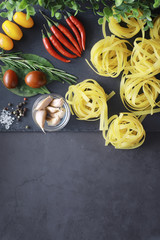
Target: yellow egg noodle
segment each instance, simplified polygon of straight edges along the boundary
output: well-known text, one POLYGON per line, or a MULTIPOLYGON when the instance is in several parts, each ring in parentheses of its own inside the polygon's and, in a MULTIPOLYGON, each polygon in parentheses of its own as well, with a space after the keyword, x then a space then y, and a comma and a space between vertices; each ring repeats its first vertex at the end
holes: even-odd
POLYGON ((100 40, 92 47, 90 55, 90 60, 93 65, 95 69, 92 67, 90 63, 86 60, 90 67, 98 74, 102 76, 110 77, 115 78, 123 71, 127 63, 127 57, 131 55, 131 51, 127 49, 127 47, 126 43, 131 44, 126 40, 120 40, 113 35, 100 40))
POLYGON ((160 40, 160 15, 159 17, 155 19, 153 28, 150 29, 150 36, 152 39, 156 39, 160 40))
MULTIPOLYGON (((112 33, 117 36, 121 38, 125 38, 128 39, 133 37, 141 30, 142 30, 144 25, 142 21, 138 19, 132 18, 134 17, 129 18, 129 16, 125 18, 122 18, 121 16, 121 22, 126 24, 126 27, 122 27, 121 24, 121 23, 119 23, 113 16, 109 18, 109 22, 108 25, 111 32, 112 33)), ((106 20, 104 17, 104 21, 103 23, 105 27, 106 21, 106 20)), ((106 34, 104 34, 104 37, 105 37, 106 34)), ((143 30, 142 33, 143 34, 144 34, 143 30)), ((104 29, 103 32, 104 33, 104 29)))
POLYGON ((140 78, 145 77, 150 78, 160 73, 160 44, 158 40, 148 39, 140 38, 136 38, 134 42, 134 47, 131 55, 130 64, 124 69, 131 72, 130 78, 140 78))
POLYGON ((160 91, 160 80, 156 79, 155 77, 149 78, 136 78, 134 79, 130 78, 130 75, 123 75, 121 80, 120 87, 120 93, 121 99, 123 103, 127 110, 132 111, 138 111, 140 112, 135 112, 136 115, 153 114, 154 112, 154 108, 156 107, 160 107, 160 101, 156 102, 157 97, 158 98, 160 91))
POLYGON ((126 113, 128 112, 124 113, 120 113, 119 116, 115 115, 113 116, 108 120, 109 126, 108 132, 107 133, 104 129, 103 132, 103 136, 105 140, 105 145, 107 145, 110 143, 117 149, 132 149, 136 148, 140 146, 144 143, 146 135, 145 131, 141 123, 136 116, 132 113, 126 113))
MULTIPOLYGON (((142 30, 142 36, 135 39, 132 52, 127 49, 127 44, 131 44, 126 40, 120 40, 113 35, 109 36, 106 35, 106 19, 103 21, 102 30, 104 38, 96 43, 91 50, 91 57, 90 59, 93 66, 87 61, 90 67, 99 75, 109 77, 117 77, 124 70, 121 80, 120 87, 120 97, 126 109, 131 112, 121 113, 119 116, 115 115, 108 120, 108 114, 106 120, 109 125, 109 129, 102 127, 103 136, 106 141, 106 146, 110 143, 118 149, 132 149, 141 146, 145 140, 146 133, 141 123, 145 117, 149 114, 160 112, 160 102, 158 98, 160 93, 160 81, 157 76, 160 72, 160 46, 158 38, 160 34, 160 20, 158 19, 154 22, 154 27, 150 32, 152 39, 144 39, 144 32, 142 29, 144 25, 142 21, 133 19, 123 19, 121 20, 127 24, 127 28, 123 28, 120 24, 116 22, 114 18, 110 18, 110 24, 109 22, 110 31, 119 37, 124 38, 128 38, 132 37, 142 30), (130 61, 127 60, 130 55, 130 61)), ((102 120, 105 121, 105 116, 102 120)))
MULTIPOLYGON (((133 17, 132 13, 128 14, 124 14, 127 16, 125 18, 121 16, 120 15, 120 20, 122 21, 118 22, 112 15, 109 19, 109 21, 108 25, 111 32, 112 33, 121 38, 125 38, 128 39, 134 37, 141 29, 143 38, 145 33, 144 30, 145 21, 141 20, 140 18, 142 14, 140 10, 138 10, 139 18, 137 18, 137 19, 133 17), (123 25, 125 26, 120 26, 123 25)), ((106 26, 106 19, 104 16, 102 27, 102 32, 105 39, 106 36, 106 30, 105 32, 106 26)), ((114 6, 113 8, 112 7, 114 13, 114 6)))
POLYGON ((71 85, 68 90, 65 96, 66 100, 69 104, 72 115, 76 115, 77 116, 79 120, 87 120, 91 121, 100 119, 100 125, 99 130, 107 130, 108 128, 108 110, 107 101, 116 93, 112 91, 109 95, 106 94, 104 90, 95 80, 91 79, 87 79, 75 85, 71 85))
POLYGON ((127 110, 132 111, 138 111, 134 114, 141 115, 152 114, 156 112, 160 112, 160 101, 156 102, 160 92, 160 81, 155 77, 160 71, 160 47, 158 41, 150 39, 137 38, 134 43, 134 47, 132 52, 130 61, 126 67, 120 83, 120 95, 123 103, 127 110), (153 108, 158 107, 158 110, 153 108))

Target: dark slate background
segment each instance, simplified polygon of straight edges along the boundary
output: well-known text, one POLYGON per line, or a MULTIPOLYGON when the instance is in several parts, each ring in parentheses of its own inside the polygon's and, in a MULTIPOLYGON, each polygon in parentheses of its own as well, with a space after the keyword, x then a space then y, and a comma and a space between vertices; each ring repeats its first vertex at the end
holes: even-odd
POLYGON ((148 133, 147 138, 143 146, 137 149, 128 151, 120 150, 114 150, 112 146, 105 147, 103 138, 99 132, 83 132, 78 133, 72 132, 58 132, 53 134, 31 133, 0 133, 0 239, 5 240, 113 240, 160 240, 160 160, 160 150, 159 146, 160 138, 159 133, 148 133))
MULTIPOLYGON (((98 128, 98 123, 79 122, 73 117, 64 131, 47 134, 36 132, 24 133, 15 132, 0 133, 0 240, 124 240, 160 240, 160 159, 160 136, 158 132, 150 132, 151 130, 159 131, 159 114, 147 118, 144 123, 147 130, 146 142, 140 148, 133 150, 116 150, 111 146, 105 147, 101 132, 92 132, 98 128)), ((91 76, 100 82, 108 93, 113 89, 118 93, 119 83, 118 79, 100 78, 87 67, 87 77, 84 67, 76 62, 84 62, 85 57, 89 58, 89 50, 95 41, 102 37, 101 30, 92 14, 88 13, 78 17, 84 22, 90 37, 87 41, 88 53, 86 50, 83 60, 78 59, 69 65, 61 66, 72 73, 76 67, 76 74, 79 70, 80 77, 79 81, 91 76)), ((35 53, 48 57, 45 50, 41 51, 40 33, 39 27, 25 31, 25 36, 22 41, 16 43, 16 49, 28 52, 34 49, 35 53), (28 44, 24 47, 23 40, 28 44), (33 38, 37 35, 36 40, 33 38)), ((17 102, 22 99, 11 94, 1 84, 0 91, 1 98, 0 105, 2 107, 9 101, 17 102)), ((110 102, 110 115, 123 109, 118 94, 110 102)), ((56 83, 48 87, 58 93, 64 94, 68 88, 67 84, 56 83)), ((25 124, 29 122, 32 128, 28 131, 39 130, 31 123, 30 112, 28 112, 28 117, 24 123, 17 126, 17 130, 24 130, 25 124)), ((36 27, 42 23, 38 15, 35 19, 36 27)), ((30 108, 34 101, 32 97, 29 102, 30 108)), ((61 67, 59 63, 55 61, 56 67, 61 67)))

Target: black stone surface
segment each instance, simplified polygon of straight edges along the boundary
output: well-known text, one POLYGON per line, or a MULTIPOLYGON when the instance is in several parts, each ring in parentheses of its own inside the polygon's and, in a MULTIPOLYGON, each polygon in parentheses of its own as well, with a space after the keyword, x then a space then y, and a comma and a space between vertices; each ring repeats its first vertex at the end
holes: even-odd
MULTIPOLYGON (((143 146, 137 149, 128 151, 116 150, 111 146, 105 147, 101 132, 92 132, 98 129, 98 123, 77 122, 73 116, 69 124, 64 131, 45 135, 41 133, 0 133, 0 240, 160 240, 160 162, 159 133, 149 131, 159 131, 159 114, 152 116, 148 116, 144 123, 147 133, 147 137, 143 146)), ((81 67, 85 57, 89 58, 89 49, 95 41, 102 37, 101 30, 95 17, 88 13, 78 17, 87 25, 87 32, 90 36, 87 41, 88 49, 85 53, 83 59, 77 59, 70 65, 63 65, 69 72, 78 71, 80 75, 79 82, 87 77, 97 79, 108 93, 114 89, 118 93, 119 85, 119 79, 100 78, 87 67, 87 74, 83 71, 85 64, 81 67), (78 66, 77 61, 82 63, 78 66)), ((24 39, 16 44, 16 50, 33 51, 47 57, 45 51, 41 52, 40 30, 41 21, 37 15, 35 19, 37 27, 31 30, 27 30, 24 39)), ((17 103, 21 99, 6 91, 1 84, 0 91, 0 108, 9 102, 17 103)), ((118 94, 110 102, 109 109, 110 115, 123 109, 118 94)), ((22 125, 14 126, 13 131, 23 131, 25 125, 29 122, 32 128, 26 131, 38 131, 32 123, 30 112, 28 112, 28 116, 22 125)), ((63 85, 56 83, 48 87, 63 95, 68 88, 67 84, 63 85)), ((34 101, 32 97, 27 105, 31 107, 34 101)), ((55 66, 60 67, 59 63, 55 61, 55 66)))
POLYGON ((40 133, 6 133, 0 134, 0 240, 7 240, 108 240, 160 240, 160 191, 160 150, 159 146, 160 138, 159 133, 149 133, 145 143, 141 148, 133 150, 127 151, 114 150, 112 146, 104 147, 104 141, 100 133, 83 133, 61 132, 57 133, 44 135, 40 133))

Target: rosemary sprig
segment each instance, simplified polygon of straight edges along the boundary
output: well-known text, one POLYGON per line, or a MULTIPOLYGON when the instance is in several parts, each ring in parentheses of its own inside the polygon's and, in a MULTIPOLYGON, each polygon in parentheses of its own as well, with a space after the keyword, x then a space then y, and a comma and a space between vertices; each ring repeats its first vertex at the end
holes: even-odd
MULTIPOLYGON (((38 70, 44 71, 47 74, 52 74, 53 78, 56 76, 56 80, 60 80, 58 81, 63 82, 65 81, 70 84, 76 83, 76 79, 78 78, 73 75, 65 72, 64 70, 58 69, 53 66, 54 67, 49 67, 44 64, 43 65, 41 60, 41 63, 37 63, 37 60, 33 58, 38 55, 35 55, 29 54, 29 58, 28 59, 24 59, 23 56, 23 54, 19 53, 11 53, 7 54, 2 52, 0 52, 0 61, 1 61, 5 64, 18 68, 25 68, 33 70, 33 71, 38 70)), ((48 63, 47 59, 46 62, 48 63)), ((41 58, 40 56, 39 58, 41 58)))

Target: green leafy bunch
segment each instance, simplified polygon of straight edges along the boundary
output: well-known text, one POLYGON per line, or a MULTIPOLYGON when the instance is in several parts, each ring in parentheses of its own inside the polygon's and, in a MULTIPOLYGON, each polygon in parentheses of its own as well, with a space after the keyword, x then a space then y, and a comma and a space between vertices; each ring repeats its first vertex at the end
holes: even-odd
POLYGON ((36 13, 34 6, 37 2, 37 0, 36 1, 32 0, 34 1, 22 0, 7 0, 3 1, 0 5, 0 10, 4 10, 5 11, 1 11, 0 16, 4 18, 8 18, 9 20, 13 20, 12 19, 14 12, 15 11, 21 11, 26 10, 27 16, 27 20, 30 16, 34 16, 36 13))
POLYGON ((12 19, 14 11, 21 11, 25 10, 27 13, 27 18, 36 14, 34 6, 37 5, 46 9, 50 10, 52 17, 56 17, 57 19, 61 19, 64 10, 67 11, 73 11, 76 15, 79 11, 81 12, 87 9, 92 9, 94 13, 100 16, 99 21, 98 19, 99 24, 102 24, 104 15, 109 22, 109 16, 114 16, 119 23, 121 21, 121 17, 125 18, 129 16, 130 17, 139 18, 139 9, 142 14, 140 18, 146 22, 145 31, 150 27, 153 27, 153 23, 152 21, 154 16, 159 15, 154 13, 154 10, 160 6, 160 0, 4 0, 0 5, 0 9, 1 10, 0 16, 6 18, 6 17, 10 20, 12 19), (112 8, 114 5, 114 13, 112 8))
POLYGON ((109 23, 109 17, 112 16, 119 22, 121 21, 121 17, 126 18, 130 17, 129 18, 133 17, 137 19, 138 18, 142 20, 146 23, 145 29, 143 30, 146 30, 153 27, 153 17, 155 17, 160 13, 157 13, 155 12, 156 8, 160 7, 160 0, 124 0, 126 1, 120 0, 115 0, 113 5, 114 7, 114 11, 106 4, 102 12, 96 12, 102 17, 100 18, 99 19, 99 24, 102 24, 104 15, 109 23), (139 18, 139 11, 140 11, 142 15, 139 18))

